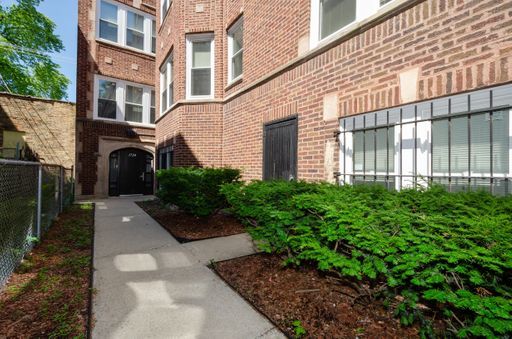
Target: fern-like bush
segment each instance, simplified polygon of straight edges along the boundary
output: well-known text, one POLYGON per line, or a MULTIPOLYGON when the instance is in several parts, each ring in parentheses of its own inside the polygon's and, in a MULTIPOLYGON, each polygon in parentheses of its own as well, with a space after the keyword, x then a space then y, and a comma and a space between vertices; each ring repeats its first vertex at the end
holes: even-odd
POLYGON ((368 282, 372 291, 391 302, 396 314, 405 326, 420 321, 423 337, 434 336, 427 312, 445 321, 445 335, 463 337, 509 337, 512 332, 512 197, 495 197, 483 192, 448 193, 440 185, 421 190, 388 191, 377 186, 342 186, 297 182, 254 182, 247 185, 236 184, 223 186, 222 190, 235 213, 248 224, 250 233, 264 251, 287 254, 287 263, 297 264, 315 262, 320 270, 332 272, 346 279, 368 282))
POLYGON ((239 181, 240 175, 240 171, 236 169, 226 168, 207 168, 185 167, 173 167, 168 169, 158 171, 157 174, 159 188, 156 194, 164 203, 170 203, 180 207, 180 208, 188 213, 198 216, 207 216, 213 213, 217 209, 225 207, 227 203, 225 197, 220 192, 221 185, 239 181))

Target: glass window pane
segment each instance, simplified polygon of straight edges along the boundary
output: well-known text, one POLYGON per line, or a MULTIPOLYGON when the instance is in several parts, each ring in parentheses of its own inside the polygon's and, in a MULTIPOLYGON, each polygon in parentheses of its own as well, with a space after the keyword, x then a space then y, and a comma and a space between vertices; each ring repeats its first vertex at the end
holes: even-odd
POLYGON ((448 119, 444 120, 438 120, 432 122, 432 146, 433 152, 432 157, 433 165, 432 163, 433 172, 436 174, 448 174, 448 163, 449 159, 448 155, 448 119))
POLYGON ((114 5, 103 1, 101 3, 100 13, 101 11, 100 17, 101 19, 109 21, 115 23, 117 23, 117 6, 114 5))
POLYGON ((380 6, 384 6, 386 4, 391 2, 393 0, 380 0, 380 6))
POLYGON ((144 16, 131 12, 127 12, 127 26, 128 28, 142 32, 144 31, 144 16))
POLYGON ((152 34, 151 51, 152 53, 156 53, 156 22, 154 19, 152 22, 152 34))
POLYGON ((354 132, 353 135, 353 143, 354 153, 353 157, 354 165, 354 172, 363 172, 364 166, 364 132, 354 132))
POLYGON ((377 172, 387 172, 388 157, 387 150, 388 150, 387 145, 388 131, 384 128, 380 128, 382 129, 377 129, 376 134, 376 160, 377 158, 376 167, 377 172))
POLYGON ((375 171, 375 132, 373 131, 366 131, 365 134, 365 166, 364 168, 366 173, 375 171))
POLYGON ((190 92, 194 96, 205 96, 211 94, 211 69, 207 68, 205 69, 192 69, 191 86, 192 91, 190 92))
POLYGON ((394 146, 395 136, 394 127, 390 127, 392 128, 388 128, 388 156, 389 154, 388 160, 389 172, 392 173, 394 172, 395 150, 395 144, 394 146))
POLYGON ((101 80, 99 82, 99 98, 103 99, 116 100, 116 83, 111 81, 101 80))
POLYGON ((490 129, 489 116, 488 112, 483 114, 476 114, 472 115, 470 120, 471 130, 471 167, 472 173, 479 174, 486 173, 490 173, 490 165, 491 161, 490 154, 490 129))
POLYGON ((150 105, 151 107, 155 107, 156 103, 155 92, 153 89, 150 94, 150 105))
POLYGON ((322 39, 337 31, 343 27, 355 21, 356 15, 356 0, 320 0, 320 19, 321 23, 320 25, 321 37, 322 39))
POLYGON ((162 112, 165 112, 167 108, 167 90, 164 90, 161 95, 161 108, 162 112))
POLYGON ((233 48, 232 53, 235 54, 243 48, 243 29, 241 25, 237 30, 233 32, 232 38, 233 44, 233 48))
POLYGON ((493 172, 496 174, 509 174, 509 116, 508 111, 494 111, 493 114, 492 126, 493 138, 493 172))
POLYGON ((105 99, 99 99, 98 102, 98 116, 102 118, 116 119, 116 101, 109 100, 105 99))
POLYGON ((100 30, 99 34, 100 38, 108 40, 113 42, 117 42, 118 40, 117 25, 112 23, 101 20, 100 21, 100 30))
POLYGON ((468 134, 468 124, 467 117, 459 117, 451 120, 451 157, 450 161, 452 174, 463 174, 468 171, 468 159, 469 155, 468 134))
POLYGON ((126 101, 128 102, 137 104, 142 105, 142 103, 143 89, 138 87, 127 85, 126 88, 126 101))
POLYGON ((171 82, 168 87, 169 97, 169 104, 170 106, 174 104, 174 97, 173 82, 171 82))
POLYGON ((192 68, 202 68, 211 67, 211 41, 204 42, 192 42, 192 68))
POLYGON ((232 78, 235 79, 241 75, 242 75, 243 69, 243 52, 241 52, 234 57, 233 56, 232 63, 232 78))
POLYGON ((126 121, 135 122, 142 122, 142 114, 143 110, 142 106, 129 104, 126 104, 125 119, 126 121))
POLYGON ((126 43, 128 46, 136 48, 142 50, 144 49, 144 34, 134 30, 128 29, 127 30, 126 43))

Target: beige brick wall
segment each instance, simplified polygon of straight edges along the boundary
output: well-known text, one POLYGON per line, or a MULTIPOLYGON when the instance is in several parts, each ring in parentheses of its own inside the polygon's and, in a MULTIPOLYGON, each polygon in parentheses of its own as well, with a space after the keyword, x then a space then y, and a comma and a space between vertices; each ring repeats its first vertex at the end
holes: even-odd
MULTIPOLYGON (((76 108, 74 104, 66 102, 57 101, 0 93, 0 134, 3 134, 3 130, 24 132, 25 140, 30 149, 35 152, 43 163, 58 164, 69 168, 75 164, 75 116, 76 108)), ((1 139, 0 141, 0 147, 2 147, 1 139)))

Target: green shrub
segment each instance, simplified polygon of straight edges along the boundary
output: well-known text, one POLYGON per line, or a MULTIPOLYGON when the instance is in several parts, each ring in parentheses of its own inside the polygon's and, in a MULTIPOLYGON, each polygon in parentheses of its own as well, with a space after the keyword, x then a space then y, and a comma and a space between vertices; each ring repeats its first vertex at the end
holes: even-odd
POLYGON ((346 279, 366 281, 372 290, 391 300, 402 300, 395 306, 395 313, 404 325, 421 322, 423 336, 432 336, 431 327, 425 312, 435 313, 446 321, 446 330, 460 337, 505 337, 512 332, 512 197, 498 198, 482 192, 448 193, 439 185, 423 190, 388 191, 377 186, 337 186, 325 184, 274 182, 255 182, 248 185, 225 185, 222 190, 237 215, 249 225, 249 232, 264 251, 288 254, 287 263, 299 264, 306 262, 315 262, 320 270, 336 273, 346 279))
POLYGON ((157 176, 159 184, 159 188, 157 195, 164 203, 171 203, 178 206, 185 211, 196 216, 207 216, 211 214, 216 210, 220 208, 226 207, 226 198, 219 192, 221 185, 229 183, 238 182, 240 175, 240 171, 236 169, 226 168, 206 168, 184 167, 174 167, 172 168, 158 171, 157 176))

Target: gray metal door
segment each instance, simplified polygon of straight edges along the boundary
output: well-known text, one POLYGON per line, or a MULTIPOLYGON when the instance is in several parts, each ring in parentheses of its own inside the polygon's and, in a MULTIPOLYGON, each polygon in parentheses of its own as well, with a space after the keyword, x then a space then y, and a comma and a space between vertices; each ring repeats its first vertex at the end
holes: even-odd
POLYGON ((264 133, 263 178, 265 180, 279 179, 288 180, 293 180, 297 178, 297 150, 298 124, 297 116, 293 118, 284 120, 264 125, 264 133))

